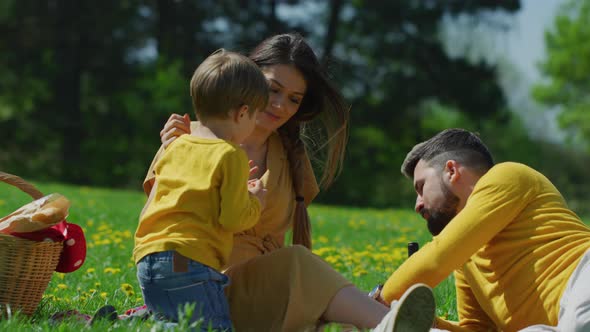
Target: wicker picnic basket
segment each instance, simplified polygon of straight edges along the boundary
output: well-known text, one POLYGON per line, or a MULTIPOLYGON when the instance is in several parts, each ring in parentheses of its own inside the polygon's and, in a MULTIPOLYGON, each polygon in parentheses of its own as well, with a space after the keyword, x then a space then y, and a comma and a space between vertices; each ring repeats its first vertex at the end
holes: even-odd
MULTIPOLYGON (((2 313, 19 311, 28 315, 34 313, 40 302, 59 260, 63 246, 63 242, 38 242, 0 233, 0 307, 2 313)), ((13 185, 29 195, 35 200, 40 198, 44 195, 32 185, 18 177, 4 172, 0 172, 0 181, 13 185)))

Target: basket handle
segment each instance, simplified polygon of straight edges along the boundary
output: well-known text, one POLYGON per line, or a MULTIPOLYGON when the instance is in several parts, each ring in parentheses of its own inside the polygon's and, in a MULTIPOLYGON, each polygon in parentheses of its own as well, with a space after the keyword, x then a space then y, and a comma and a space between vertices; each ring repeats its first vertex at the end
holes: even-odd
POLYGON ((44 196, 42 192, 37 189, 36 187, 17 176, 7 173, 0 171, 0 181, 1 181, 14 186, 31 196, 35 200, 40 198, 44 196))

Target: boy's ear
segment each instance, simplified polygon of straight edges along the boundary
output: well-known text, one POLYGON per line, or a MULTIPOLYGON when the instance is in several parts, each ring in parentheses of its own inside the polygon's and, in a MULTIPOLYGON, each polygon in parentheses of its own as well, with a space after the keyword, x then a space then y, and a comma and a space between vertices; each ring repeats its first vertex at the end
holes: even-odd
POLYGON ((242 105, 233 112, 233 117, 236 122, 241 118, 248 116, 248 112, 249 108, 248 105, 242 105))

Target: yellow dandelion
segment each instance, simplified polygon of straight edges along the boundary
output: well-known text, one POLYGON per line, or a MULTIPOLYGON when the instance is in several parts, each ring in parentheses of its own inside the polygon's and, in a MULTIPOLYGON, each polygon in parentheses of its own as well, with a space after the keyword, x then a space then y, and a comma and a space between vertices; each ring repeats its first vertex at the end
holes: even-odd
POLYGON ((133 289, 132 285, 127 283, 123 283, 122 285, 121 283, 121 288, 124 292, 125 291, 133 290, 133 289))
POLYGON ((330 263, 328 264, 333 264, 337 262, 339 261, 337 260, 339 260, 337 256, 330 255, 330 256, 325 257, 326 262, 330 263))
POLYGON ((95 268, 88 268, 86 272, 88 274, 96 273, 94 272, 96 271, 95 268))
POLYGON ((105 292, 101 292, 100 295, 101 298, 106 299, 107 297, 107 293, 105 292))
POLYGON ((112 231, 112 227, 108 225, 105 223, 101 223, 98 228, 99 231, 110 231, 108 230, 112 231))
POLYGON ((353 276, 358 277, 365 275, 369 274, 368 273, 365 269, 361 268, 357 269, 355 269, 354 273, 353 271, 353 276))
POLYGON ((120 268, 116 268, 108 267, 106 268, 105 268, 103 272, 105 273, 116 274, 121 272, 121 269, 120 268))
POLYGON ((57 288, 63 290, 68 288, 69 287, 65 284, 59 284, 58 283, 57 288))
POLYGON ((335 248, 329 247, 321 247, 323 248, 314 249, 313 252, 314 253, 319 256, 323 256, 322 257, 327 253, 331 251, 336 251, 335 248))
POLYGON ((347 224, 348 226, 349 227, 355 230, 358 230, 359 228, 359 227, 358 223, 354 220, 349 220, 347 224))

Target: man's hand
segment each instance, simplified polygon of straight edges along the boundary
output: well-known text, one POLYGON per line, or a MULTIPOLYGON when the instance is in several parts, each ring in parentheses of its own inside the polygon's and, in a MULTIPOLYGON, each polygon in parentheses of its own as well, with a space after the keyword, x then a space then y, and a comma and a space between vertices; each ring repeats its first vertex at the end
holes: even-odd
POLYGON ((379 284, 369 292, 368 296, 380 303, 386 306, 386 307, 390 307, 390 304, 385 301, 381 296, 381 291, 383 287, 383 284, 379 284))

